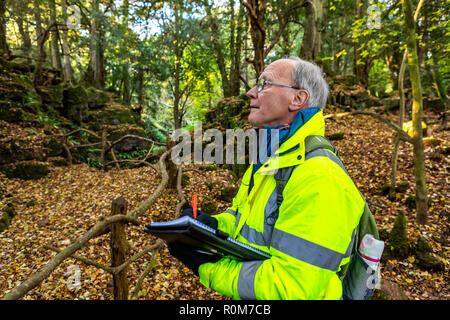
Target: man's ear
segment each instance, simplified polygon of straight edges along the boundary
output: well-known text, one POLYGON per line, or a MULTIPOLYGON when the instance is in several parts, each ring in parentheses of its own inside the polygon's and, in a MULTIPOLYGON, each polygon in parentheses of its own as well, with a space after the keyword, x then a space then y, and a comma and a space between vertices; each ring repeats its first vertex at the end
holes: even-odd
POLYGON ((289 106, 289 111, 295 112, 301 110, 305 108, 309 99, 309 93, 308 91, 303 89, 299 89, 295 94, 289 106))

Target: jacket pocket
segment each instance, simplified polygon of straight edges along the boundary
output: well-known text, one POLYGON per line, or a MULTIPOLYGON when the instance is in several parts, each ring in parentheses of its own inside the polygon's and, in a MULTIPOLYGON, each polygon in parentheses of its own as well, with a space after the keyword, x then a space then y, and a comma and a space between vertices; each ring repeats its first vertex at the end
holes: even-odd
POLYGON ((343 280, 343 300, 368 300, 373 295, 373 291, 375 287, 376 283, 378 279, 378 270, 374 269, 365 262, 358 252, 355 252, 352 256, 347 272, 343 280))

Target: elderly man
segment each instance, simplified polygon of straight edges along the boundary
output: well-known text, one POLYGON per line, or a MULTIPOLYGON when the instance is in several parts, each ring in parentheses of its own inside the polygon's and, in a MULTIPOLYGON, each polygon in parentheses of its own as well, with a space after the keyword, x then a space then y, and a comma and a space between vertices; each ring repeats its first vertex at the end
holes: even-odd
POLYGON ((327 101, 328 87, 320 69, 314 64, 295 57, 275 61, 265 68, 256 85, 247 92, 251 109, 247 121, 260 128, 279 130, 279 148, 263 163, 252 163, 244 175, 238 192, 231 207, 221 214, 210 216, 202 213, 199 218, 208 225, 221 230, 238 240, 271 254, 271 259, 256 261, 237 261, 226 257, 218 260, 192 262, 186 253, 180 258, 180 249, 171 251, 198 274, 203 285, 235 299, 342 299, 342 283, 338 275, 342 266, 348 264, 353 245, 353 238, 365 205, 364 200, 344 170, 327 156, 305 157, 305 139, 309 136, 324 136, 325 125, 322 111, 327 101), (277 193, 278 182, 273 173, 284 168, 292 168, 281 194, 277 193))

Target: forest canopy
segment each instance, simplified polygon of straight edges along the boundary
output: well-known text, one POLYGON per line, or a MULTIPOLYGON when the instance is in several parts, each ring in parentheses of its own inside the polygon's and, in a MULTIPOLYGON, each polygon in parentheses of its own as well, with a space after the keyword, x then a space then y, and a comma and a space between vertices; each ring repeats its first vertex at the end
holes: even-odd
MULTIPOLYGON (((15 1, 2 0, 0 8, 0 48, 5 56, 26 59, 31 63, 40 62, 62 71, 65 82, 82 82, 112 91, 124 105, 134 108, 143 107, 143 118, 156 119, 166 129, 177 128, 191 124, 197 119, 202 119, 206 111, 223 97, 238 96, 253 86, 264 65, 285 56, 296 56, 319 63, 329 77, 353 75, 366 87, 371 95, 381 98, 392 96, 398 89, 398 79, 403 53, 406 46, 401 1, 326 0, 294 1, 265 0, 195 1, 173 0, 168 1, 110 0, 35 0, 15 1)), ((450 29, 446 1, 428 0, 421 10, 417 22, 417 38, 418 58, 425 96, 445 98, 448 85, 450 29)), ((419 1, 412 1, 415 7, 419 1)))

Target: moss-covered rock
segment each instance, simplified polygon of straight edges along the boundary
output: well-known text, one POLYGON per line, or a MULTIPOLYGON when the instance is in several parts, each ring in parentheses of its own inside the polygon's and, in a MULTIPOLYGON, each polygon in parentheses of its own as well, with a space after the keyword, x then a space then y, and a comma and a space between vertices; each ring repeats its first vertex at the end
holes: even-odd
POLYGON ((0 100, 0 120, 3 120, 7 122, 13 123, 17 123, 22 122, 23 118, 23 113, 21 109, 17 107, 15 107, 13 102, 5 100, 0 100))
POLYGON ((35 162, 20 162, 12 164, 3 166, 0 170, 5 174, 7 178, 18 178, 26 180, 36 180, 41 178, 45 176, 50 172, 45 163, 35 162))
POLYGON ((389 245, 391 254, 399 258, 403 258, 408 256, 409 251, 409 247, 406 228, 407 224, 407 220, 404 212, 400 210, 397 217, 396 217, 393 228, 389 235, 389 245))
POLYGON ((19 161, 23 161, 34 160, 43 161, 45 158, 45 149, 34 146, 19 144, 15 140, 9 140, 0 142, 0 165, 5 164, 13 163, 19 161))
POLYGON ((339 133, 335 133, 328 136, 328 139, 331 140, 340 140, 344 139, 345 135, 345 133, 341 132, 339 133))
POLYGON ((393 282, 383 279, 380 280, 379 288, 375 289, 372 297, 371 300, 408 300, 408 299, 405 293, 402 289, 397 283, 393 282))
POLYGON ((235 197, 238 191, 238 188, 236 187, 228 187, 223 189, 222 189, 218 197, 219 199, 224 201, 231 202, 234 197, 235 197))
POLYGON ((8 202, 6 206, 3 208, 2 213, 0 217, 0 232, 1 232, 7 229, 11 222, 12 218, 16 215, 15 210, 11 202, 8 202))
MULTIPOLYGON (((126 124, 128 123, 119 125, 113 127, 113 129, 108 130, 109 135, 107 137, 108 140, 112 142, 117 140, 127 135, 132 135, 142 137, 146 137, 145 130, 141 127, 134 124, 126 124)), ((121 141, 114 146, 114 149, 118 152, 130 152, 137 149, 146 150, 150 147, 151 143, 141 139, 132 137, 130 137, 121 141)))
POLYGON ((390 183, 388 182, 387 182, 383 184, 381 191, 382 195, 385 196, 389 195, 391 190, 392 190, 392 187, 390 183))
POLYGON ((129 124, 135 124, 135 120, 131 114, 131 110, 123 106, 115 104, 106 108, 95 110, 89 113, 89 119, 88 121, 101 123, 103 124, 116 125, 128 123, 129 124))
POLYGON ((410 195, 405 199, 405 203, 408 208, 412 211, 412 210, 416 209, 416 200, 414 195, 410 195))
POLYGON ((63 166, 68 166, 68 160, 62 157, 51 157, 46 160, 54 166, 60 167, 63 166))
POLYGON ((400 182, 395 188, 395 191, 399 193, 403 193, 407 191, 409 186, 409 183, 406 181, 402 181, 404 182, 400 182))
POLYGON ((50 137, 47 142, 46 141, 45 147, 48 148, 48 156, 53 157, 53 156, 57 156, 63 153, 63 148, 60 141, 53 137, 50 137))
POLYGON ((89 99, 87 90, 81 85, 71 86, 69 85, 64 88, 63 95, 63 102, 64 108, 61 112, 61 114, 74 122, 74 123, 79 124, 84 121, 88 119, 89 115, 89 108, 88 103, 89 99))
POLYGON ((94 110, 103 108, 107 106, 108 102, 110 102, 110 98, 108 94, 105 91, 99 90, 93 87, 91 87, 86 90, 88 99, 88 106, 90 110, 94 110))
POLYGON ((60 110, 64 108, 63 102, 63 98, 64 86, 60 84, 56 85, 50 86, 41 86, 36 88, 37 92, 40 96, 42 100, 43 111, 47 111, 51 109, 60 110))
POLYGON ((415 253, 416 258, 417 256, 417 262, 419 266, 423 268, 428 269, 439 271, 443 271, 445 268, 442 262, 432 254, 433 251, 430 245, 424 237, 420 237, 417 241, 414 247, 415 253))
POLYGON ((212 214, 216 213, 217 209, 217 205, 215 201, 213 199, 207 198, 206 198, 201 205, 201 210, 206 213, 211 214, 212 214))

